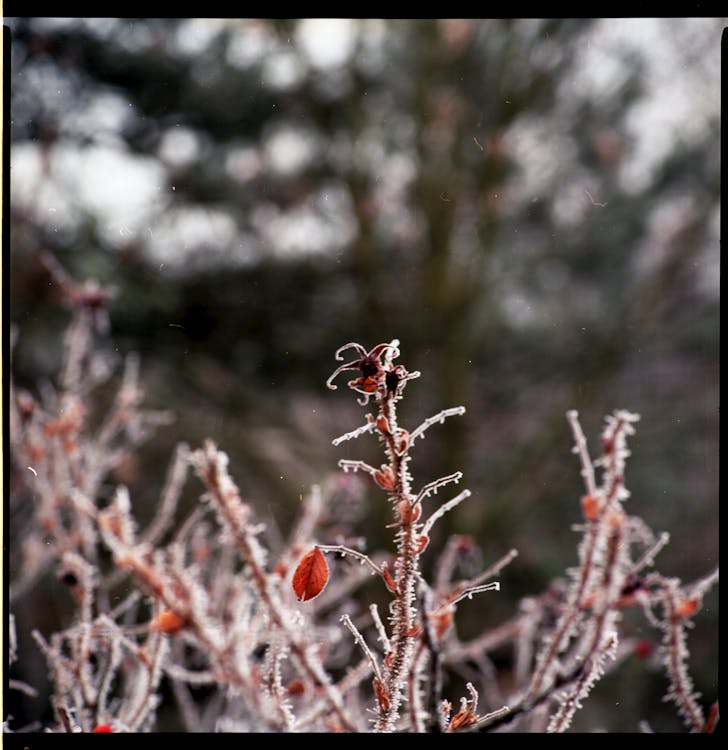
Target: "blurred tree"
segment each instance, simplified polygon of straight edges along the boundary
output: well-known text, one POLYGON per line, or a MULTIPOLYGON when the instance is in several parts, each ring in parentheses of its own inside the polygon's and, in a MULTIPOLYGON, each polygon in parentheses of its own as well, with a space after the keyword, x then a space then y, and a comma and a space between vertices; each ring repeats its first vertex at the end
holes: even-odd
MULTIPOLYGON (((196 443, 211 434, 232 456, 243 486, 282 527, 291 521, 299 495, 333 469, 341 454, 329 441, 361 419, 349 399, 322 389, 338 346, 354 339, 367 347, 398 337, 406 366, 423 371, 408 400, 412 425, 441 408, 463 404, 469 411, 420 445, 414 467, 421 482, 461 468, 474 495, 440 530, 469 530, 493 560, 514 545, 521 553, 504 595, 472 618, 504 616, 518 596, 538 590, 573 557, 571 523, 578 520, 579 473, 564 412, 576 407, 595 436, 603 414, 619 406, 642 413, 628 483, 645 516, 673 533, 673 543, 663 554, 684 578, 701 575, 717 561, 719 78, 720 19, 80 19, 12 18, 11 114, 11 317, 19 332, 13 364, 17 380, 29 386, 53 372, 62 320, 53 317, 54 290, 36 256, 49 249, 77 278, 94 277, 118 288, 111 316, 113 346, 141 352, 151 401, 177 412, 177 421, 147 453, 138 476, 158 478, 134 489, 140 507, 158 491, 164 459, 178 439, 196 443)), ((702 654, 708 667, 695 678, 712 680, 716 641, 708 638, 702 654)), ((623 718, 632 728, 640 707, 623 718)))

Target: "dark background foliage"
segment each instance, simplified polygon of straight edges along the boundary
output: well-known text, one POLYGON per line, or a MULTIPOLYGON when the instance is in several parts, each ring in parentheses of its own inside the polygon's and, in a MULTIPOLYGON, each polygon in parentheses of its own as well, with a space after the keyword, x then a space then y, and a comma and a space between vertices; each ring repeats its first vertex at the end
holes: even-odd
MULTIPOLYGON (((94 278, 115 288, 108 353, 140 352, 148 405, 173 410, 177 417, 114 480, 128 483, 139 519, 149 516, 175 443, 211 437, 230 454, 234 477, 273 530, 287 530, 310 484, 327 480, 342 456, 377 461, 375 441, 365 438, 334 449, 331 439, 363 423, 363 411, 345 389, 325 390, 337 347, 352 340, 369 347, 399 337, 404 365, 423 374, 409 385, 400 411, 402 424, 412 427, 439 409, 464 404, 468 413, 433 429, 417 449, 412 471, 420 484, 459 469, 474 495, 441 523, 433 550, 452 532, 473 534, 487 564, 515 546, 520 555, 502 575, 502 591, 460 607, 458 631, 470 636, 514 613, 519 597, 540 591, 574 562, 581 481, 564 412, 577 408, 594 454, 604 414, 621 407, 642 414, 628 467, 629 509, 673 539, 658 561, 661 572, 690 580, 712 570, 718 559, 719 65, 722 19, 539 19, 431 20, 10 18, 10 211, 9 316, 18 333, 12 364, 17 383, 31 389, 56 374, 67 313, 37 254, 49 250, 76 279, 94 278)), ((610 729, 634 730, 641 718, 652 718, 655 729, 680 727, 660 698, 667 687, 647 662, 632 660, 589 698, 588 722, 610 729)), ((691 637, 696 686, 708 699, 717 694, 717 594, 712 593, 691 637)), ((31 653, 30 627, 51 631, 59 619, 43 588, 22 603, 21 649, 31 653)), ((359 525, 371 551, 387 547, 384 499, 372 487, 370 509, 359 525)), ((43 661, 27 655, 22 679, 42 682, 43 661)), ((26 698, 14 711, 35 719, 40 707, 26 698)))

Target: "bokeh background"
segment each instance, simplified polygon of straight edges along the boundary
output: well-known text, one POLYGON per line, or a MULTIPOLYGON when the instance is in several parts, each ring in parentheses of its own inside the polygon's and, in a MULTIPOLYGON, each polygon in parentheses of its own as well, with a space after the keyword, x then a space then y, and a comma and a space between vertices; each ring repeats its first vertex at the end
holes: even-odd
MULTIPOLYGON (((12 358, 14 379, 29 390, 56 376, 67 313, 38 253, 50 251, 77 280, 92 278, 115 289, 107 348, 112 357, 139 352, 148 405, 177 415, 113 480, 128 484, 139 519, 149 518, 177 441, 198 445, 209 436, 230 454, 233 474, 277 539, 290 528, 303 493, 333 476, 339 457, 378 461, 376 441, 366 437, 334 448, 331 439, 362 424, 364 411, 345 388, 330 393, 324 386, 340 344, 401 340, 401 363, 423 374, 406 389, 400 423, 411 428, 440 409, 465 404, 467 413, 433 429, 417 447, 412 469, 419 484, 460 469, 473 496, 443 520, 430 549, 438 549, 448 533, 472 533, 487 565, 515 546, 520 556, 501 574, 502 591, 460 607, 458 629, 465 638, 514 614, 521 596, 539 592, 575 562, 581 480, 565 412, 576 408, 595 454, 605 414, 621 407, 641 414, 627 471, 629 509, 672 540, 657 560, 660 571, 689 581, 710 571, 718 562, 720 47, 725 18, 581 19, 233 19, 5 18, 11 36, 9 317, 18 335, 12 358)), ((682 728, 671 707, 662 704, 665 677, 648 661, 631 660, 593 692, 580 723, 631 732, 646 717, 657 731, 682 728)), ((691 634, 692 672, 706 702, 717 698, 718 596, 713 591, 691 634)), ((24 599, 19 622, 23 680, 42 684, 45 666, 27 632, 56 628, 53 599, 41 591, 24 599)), ((367 486, 370 505, 358 524, 370 550, 389 548, 383 495, 367 486)), ((14 709, 37 719, 41 701, 25 701, 14 709)))

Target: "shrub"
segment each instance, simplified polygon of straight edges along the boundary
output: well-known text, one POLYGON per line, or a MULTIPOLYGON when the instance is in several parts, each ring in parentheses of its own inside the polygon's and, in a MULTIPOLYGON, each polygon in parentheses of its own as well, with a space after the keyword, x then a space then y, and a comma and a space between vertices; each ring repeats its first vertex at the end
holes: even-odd
MULTIPOLYGON (((627 509, 626 463, 638 416, 622 409, 607 416, 601 435, 601 456, 592 461, 576 411, 567 414, 584 483, 576 564, 564 580, 526 598, 511 619, 464 642, 457 635, 458 604, 475 596, 498 596, 498 574, 518 556, 514 549, 473 577, 457 575, 475 543, 468 535, 453 535, 435 557, 429 581, 420 565, 424 554, 432 555, 429 532, 441 517, 470 497, 465 489, 440 504, 438 498, 463 478, 458 470, 420 487, 409 471, 410 455, 431 428, 466 411, 460 406, 447 408, 411 430, 400 426, 396 409, 411 381, 421 376, 398 363, 401 345, 396 340, 367 349, 355 342, 335 353, 354 352, 327 380, 331 390, 342 372, 354 373, 347 385, 368 412, 362 425, 332 441, 336 445, 367 436, 377 440, 384 456, 380 466, 345 458, 338 463, 344 473, 311 490, 287 539, 275 551, 230 473, 227 455, 211 439, 197 449, 179 444, 152 520, 140 529, 126 486, 117 484, 108 503, 100 499, 111 474, 170 415, 143 409, 137 359, 128 357, 117 393, 101 417, 95 395, 110 373, 94 342, 104 330, 107 291, 93 284, 77 285, 47 258, 73 307, 57 388, 34 395, 11 384, 9 404, 13 476, 11 507, 16 523, 11 543, 9 659, 11 674, 20 661, 12 612, 49 571, 55 571, 54 586, 67 588, 74 603, 73 615, 61 631, 32 634, 46 661, 52 690, 48 718, 22 728, 7 716, 5 732, 145 732, 157 730, 160 704, 175 706, 176 728, 198 732, 454 732, 495 731, 564 732, 598 681, 631 654, 650 656, 651 644, 623 618, 627 610, 637 611, 662 637, 654 654, 665 670, 666 693, 689 732, 713 732, 718 718, 717 703, 706 712, 688 674, 687 633, 719 571, 689 583, 657 573, 653 561, 668 539, 627 509), (325 522, 331 504, 361 491, 354 474, 366 475, 389 499, 392 550, 367 552, 364 540, 331 538, 325 522), (512 673, 505 684, 488 655, 505 647, 512 650, 512 673), (188 513, 179 503, 191 469, 202 497, 188 513), (387 604, 386 611, 356 595, 374 577, 387 604), (452 674, 465 675, 463 694, 445 695, 452 674)), ((9 688, 34 695, 35 687, 11 678, 9 688)))

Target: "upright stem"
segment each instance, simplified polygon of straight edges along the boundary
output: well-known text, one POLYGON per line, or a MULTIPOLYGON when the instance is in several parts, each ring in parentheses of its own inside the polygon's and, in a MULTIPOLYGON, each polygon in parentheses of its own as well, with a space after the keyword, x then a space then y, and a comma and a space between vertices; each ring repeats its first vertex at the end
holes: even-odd
POLYGON ((386 418, 389 429, 384 435, 386 451, 395 480, 395 487, 392 497, 398 524, 398 531, 396 536, 397 554, 394 568, 396 589, 391 618, 393 633, 391 640, 391 656, 386 660, 384 672, 384 687, 389 701, 379 701, 379 713, 375 728, 379 732, 390 732, 394 730, 404 692, 407 686, 414 645, 412 631, 416 615, 414 607, 416 578, 418 573, 418 560, 415 551, 415 523, 406 523, 400 508, 410 505, 410 479, 407 469, 409 458, 407 450, 399 452, 396 448, 396 436, 398 431, 395 399, 390 392, 385 392, 379 399, 380 415, 386 418))

